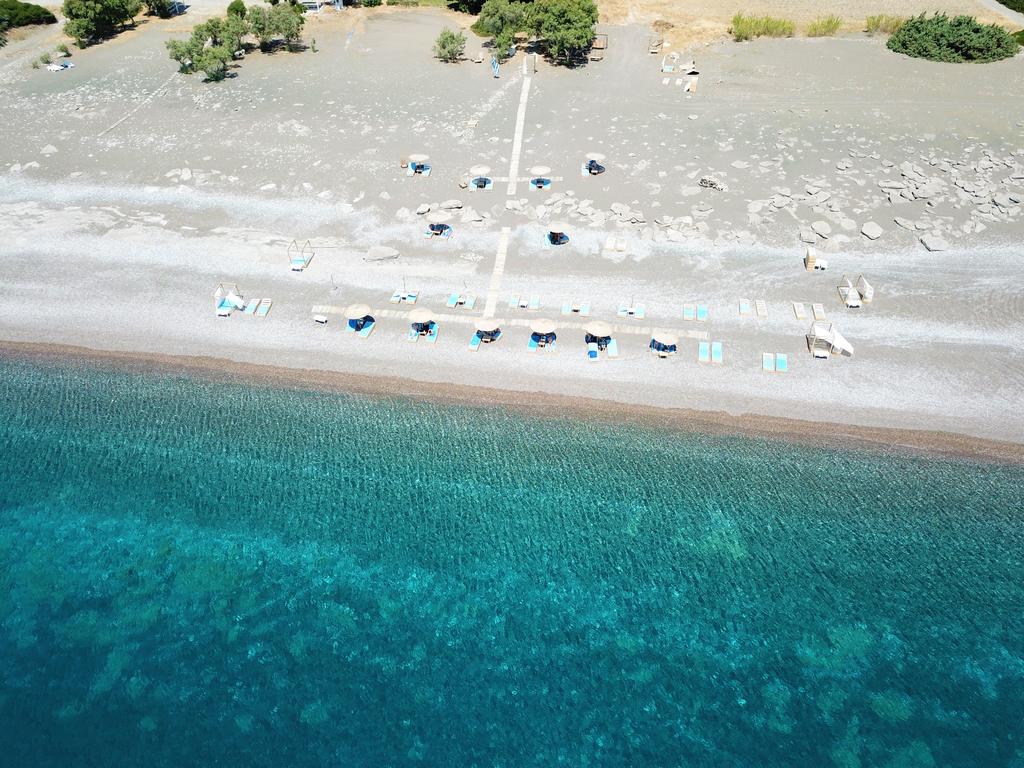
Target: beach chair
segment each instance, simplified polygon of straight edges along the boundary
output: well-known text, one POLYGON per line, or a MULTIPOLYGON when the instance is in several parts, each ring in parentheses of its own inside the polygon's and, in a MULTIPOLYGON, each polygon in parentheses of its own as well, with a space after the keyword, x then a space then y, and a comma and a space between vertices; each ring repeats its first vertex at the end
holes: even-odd
POLYGON ((272 300, 268 298, 262 298, 255 312, 255 316, 261 318, 265 318, 269 313, 273 304, 272 300))
POLYGON ((593 342, 587 343, 587 355, 589 360, 593 362, 598 360, 599 356, 599 349, 597 343, 593 342))
POLYGON ((531 334, 528 344, 527 349, 527 353, 536 353, 539 347, 538 338, 533 334, 531 334))
POLYGON ((606 349, 608 357, 614 359, 618 357, 618 353, 617 340, 612 337, 609 341, 606 349))
POLYGON ((710 346, 709 342, 703 341, 699 342, 698 355, 698 361, 702 363, 706 363, 710 362, 710 346))
POLYGON ((254 315, 261 300, 259 299, 251 299, 246 305, 243 311, 243 314, 250 315, 254 315))
POLYGON ((517 295, 511 295, 508 300, 508 309, 514 309, 521 307, 520 301, 520 297, 517 295))
POLYGON ((624 305, 620 305, 617 311, 617 317, 627 317, 629 313, 629 309, 628 306, 623 304, 624 305))
POLYGON ((418 298, 418 291, 406 293, 403 297, 403 301, 411 304, 415 304, 418 298))
POLYGON ((475 306, 476 298, 474 295, 470 295, 464 298, 463 304, 467 310, 472 310, 475 306))
POLYGON ((805 305, 801 302, 792 302, 792 306, 795 317, 799 320, 804 320, 807 318, 805 305))
POLYGON ((459 294, 453 293, 448 298, 446 304, 446 308, 454 308, 458 305, 460 298, 459 294))
POLYGON ((752 305, 750 300, 741 298, 739 301, 739 314, 741 318, 751 316, 753 312, 752 305))
POLYGON ((216 315, 219 317, 227 317, 231 315, 235 308, 233 303, 226 300, 226 298, 220 298, 216 307, 216 315))
POLYGON ((696 310, 696 317, 697 321, 702 322, 707 322, 709 315, 708 308, 706 304, 698 304, 696 310))
POLYGON ((398 304, 402 302, 403 298, 403 294, 401 290, 395 290, 389 300, 390 303, 394 304, 398 304))
POLYGON ((572 315, 572 302, 567 302, 562 304, 561 313, 563 315, 572 315))
POLYGON ((475 332, 471 338, 469 345, 469 351, 477 351, 480 347, 482 339, 479 334, 475 332))
POLYGON ((313 318, 314 323, 322 325, 326 325, 328 323, 328 319, 327 315, 319 314, 314 314, 312 320, 313 318))
POLYGON ((585 317, 590 315, 590 307, 589 303, 585 303, 580 305, 579 310, 579 314, 585 317))
POLYGON ((637 319, 645 319, 645 305, 641 304, 634 307, 633 316, 637 319))
POLYGON ((775 355, 772 353, 762 353, 762 370, 766 372, 775 372, 775 355))
POLYGON ((788 356, 784 353, 776 353, 775 358, 775 372, 788 372, 788 356))
POLYGON ((539 310, 540 306, 540 299, 539 295, 531 295, 526 308, 532 311, 539 310))
POLYGON ((814 320, 826 320, 826 314, 822 303, 812 303, 812 311, 814 320))
POLYGON ((870 303, 873 299, 874 289, 868 282, 863 275, 859 275, 855 286, 862 299, 866 303, 870 303))
POLYGON ((696 316, 695 306, 692 304, 684 304, 683 311, 683 317, 684 321, 693 321, 696 316))
POLYGON ((439 325, 435 322, 431 322, 427 333, 424 338, 425 342, 430 344, 434 344, 438 338, 439 330, 439 325))
POLYGON ((862 306, 861 297, 858 291, 854 288, 853 283, 848 277, 844 275, 837 289, 841 299, 847 308, 859 308, 862 306))
POLYGON ((758 318, 763 319, 767 318, 768 312, 767 305, 765 300, 755 300, 755 310, 758 318))
MULTIPOLYGON (((370 320, 364 324, 363 328, 358 332, 358 336, 363 339, 368 338, 373 331, 377 323, 373 320, 370 320)), ((350 328, 350 330, 354 330, 354 328, 350 328)))
POLYGON ((414 328, 410 326, 407 333, 407 341, 413 343, 417 343, 420 337, 420 333, 414 328))
POLYGON ((711 342, 711 362, 714 364, 721 364, 723 361, 722 342, 711 342))

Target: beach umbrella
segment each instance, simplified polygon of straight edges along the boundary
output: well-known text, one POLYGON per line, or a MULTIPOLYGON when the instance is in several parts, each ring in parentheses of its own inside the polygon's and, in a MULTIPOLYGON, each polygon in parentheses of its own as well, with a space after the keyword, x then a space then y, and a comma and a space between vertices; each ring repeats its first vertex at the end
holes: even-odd
POLYGON ((391 247, 380 245, 374 245, 369 248, 367 252, 366 259, 373 261, 399 257, 399 251, 391 247))
POLYGON ((678 336, 667 331, 659 330, 655 330, 652 335, 653 340, 667 347, 678 345, 678 336))
POLYGON ((611 336, 612 332, 611 325, 603 321, 592 321, 584 327, 585 332, 597 338, 607 338, 611 336))
POLYGON ((433 319, 433 314, 428 308, 416 308, 411 311, 408 316, 411 323, 420 325, 430 323, 433 319))
POLYGON ((499 322, 493 318, 479 318, 475 324, 476 330, 486 333, 490 333, 498 330, 500 326, 499 322))
POLYGON ((551 168, 547 166, 541 165, 530 167, 529 172, 532 176, 537 178, 544 177, 551 173, 551 168))
POLYGON ((470 168, 470 175, 474 177, 486 177, 491 170, 489 166, 483 165, 476 165, 470 168))
POLYGON ((353 304, 346 308, 345 313, 346 320, 358 320, 370 316, 371 312, 370 306, 366 304, 353 304))
POLYGON ((428 212, 427 217, 426 217, 429 223, 436 224, 444 223, 451 220, 452 216, 449 212, 442 210, 428 212))
POLYGON ((568 230, 568 225, 563 221, 554 221, 549 224, 548 227, 549 232, 559 234, 563 234, 568 230))
POLYGON ((556 325, 554 321, 544 318, 539 318, 530 323, 530 328, 532 332, 541 335, 546 335, 554 333, 556 329, 556 325))
POLYGON ((603 153, 594 152, 590 152, 586 154, 586 159, 589 161, 599 162, 604 161, 606 157, 603 153))
POLYGON ((429 156, 426 154, 410 154, 408 160, 414 163, 424 163, 429 160, 429 156))

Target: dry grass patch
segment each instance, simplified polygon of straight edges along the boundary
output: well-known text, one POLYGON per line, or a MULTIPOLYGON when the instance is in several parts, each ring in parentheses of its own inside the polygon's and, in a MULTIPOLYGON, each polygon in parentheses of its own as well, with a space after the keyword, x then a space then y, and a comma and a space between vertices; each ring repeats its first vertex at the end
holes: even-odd
POLYGON ((795 24, 790 20, 767 16, 749 16, 742 13, 736 13, 732 20, 730 28, 730 33, 736 41, 744 41, 762 37, 784 38, 795 36, 795 24))
POLYGON ((833 15, 828 15, 816 19, 808 25, 806 34, 810 37, 829 37, 834 36, 843 25, 843 21, 840 17, 833 15))
POLYGON ((882 34, 890 35, 894 32, 906 21, 906 17, 884 14, 867 16, 865 26, 866 32, 871 35, 882 34))

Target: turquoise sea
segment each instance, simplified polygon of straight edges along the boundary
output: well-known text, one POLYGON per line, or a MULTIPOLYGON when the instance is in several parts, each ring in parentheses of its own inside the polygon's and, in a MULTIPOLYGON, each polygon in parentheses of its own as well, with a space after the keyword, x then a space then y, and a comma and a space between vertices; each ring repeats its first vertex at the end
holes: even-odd
POLYGON ((667 431, 479 408, 204 380, 177 373, 40 361, 0 356, 0 764, 14 766, 464 766, 869 767, 1024 767, 1024 472, 1020 467, 667 431))

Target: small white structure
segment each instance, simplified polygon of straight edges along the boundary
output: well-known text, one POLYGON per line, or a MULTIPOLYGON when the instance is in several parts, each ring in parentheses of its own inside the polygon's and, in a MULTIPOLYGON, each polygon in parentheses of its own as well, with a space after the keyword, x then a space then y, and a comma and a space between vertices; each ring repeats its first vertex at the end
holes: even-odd
POLYGON ((218 317, 228 317, 236 310, 242 310, 245 306, 245 302, 240 293, 237 287, 234 283, 219 283, 214 294, 215 311, 218 317))
POLYGON ((856 289, 865 303, 870 303, 873 299, 874 293, 874 289, 861 273, 858 277, 855 284, 856 289))
POLYGON ((825 271, 828 267, 828 262, 823 259, 819 259, 815 249, 808 245, 805 252, 804 263, 806 271, 825 271))
POLYGON ((845 274, 837 288, 841 299, 847 308, 858 308, 862 307, 862 303, 860 294, 854 286, 852 282, 845 274))
POLYGON ((822 359, 827 359, 832 356, 837 355, 852 357, 853 353, 853 346, 835 328, 833 324, 826 321, 814 321, 806 337, 808 349, 815 358, 822 359))

